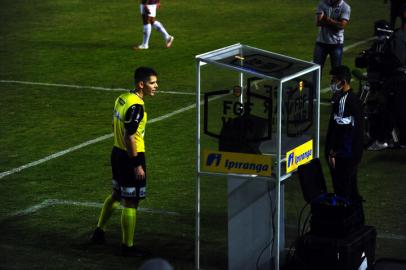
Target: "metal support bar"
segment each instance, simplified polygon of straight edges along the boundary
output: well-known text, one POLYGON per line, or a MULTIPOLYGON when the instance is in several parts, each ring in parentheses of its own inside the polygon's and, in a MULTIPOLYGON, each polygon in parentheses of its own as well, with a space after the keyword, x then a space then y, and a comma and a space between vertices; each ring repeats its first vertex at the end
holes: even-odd
POLYGON ((196 194, 195 211, 196 215, 195 220, 195 260, 196 270, 200 270, 200 174, 199 176, 200 168, 200 93, 201 91, 200 86, 201 82, 200 71, 200 61, 197 61, 197 86, 196 105, 197 103, 196 110, 197 127, 196 142, 196 166, 197 170, 195 190, 196 194))

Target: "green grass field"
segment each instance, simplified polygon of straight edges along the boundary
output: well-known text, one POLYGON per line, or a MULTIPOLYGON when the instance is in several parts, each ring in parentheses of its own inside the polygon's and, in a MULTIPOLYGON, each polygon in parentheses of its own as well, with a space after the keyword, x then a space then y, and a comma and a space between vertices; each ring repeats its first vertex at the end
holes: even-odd
MULTIPOLYGON (((306 60, 311 60, 317 29, 314 25, 314 13, 318 0, 274 0, 244 1, 180 0, 164 1, 157 17, 176 38, 172 49, 166 49, 159 33, 153 31, 149 51, 132 51, 131 47, 140 43, 142 26, 137 1, 19 0, 0 0, 0 175, 0 269, 136 269, 143 260, 116 256, 120 237, 120 210, 113 215, 108 230, 106 247, 87 245, 87 238, 96 224, 101 204, 110 192, 111 177, 109 159, 112 143, 111 134, 111 109, 119 91, 94 89, 85 86, 131 89, 133 68, 143 65, 155 67, 159 73, 160 90, 189 94, 159 93, 155 98, 146 99, 149 123, 146 136, 149 176, 148 197, 141 206, 145 211, 139 213, 136 231, 136 242, 152 251, 155 256, 166 258, 178 269, 194 269, 195 153, 196 109, 188 106, 196 103, 195 55, 236 43, 241 43, 306 60), (44 158, 43 162, 17 172, 12 170, 44 158), (97 138, 101 140, 73 151, 71 148, 97 138), (188 108, 167 118, 158 118, 183 108, 188 108), (70 148, 68 153, 55 158, 50 156, 70 148), (10 171, 9 176, 1 174, 10 171)), ((365 152, 359 171, 359 187, 366 200, 365 207, 367 223, 378 229, 377 257, 406 258, 406 150, 386 150, 381 152, 365 152)), ((366 40, 373 34, 373 21, 388 17, 388 7, 380 0, 347 0, 352 7, 351 23, 346 31, 346 45, 366 40)), ((304 203, 295 176, 287 186, 287 224, 296 224, 298 211, 304 203)), ((209 235, 208 256, 212 257, 213 269, 220 269, 224 247, 215 241, 220 238, 221 226, 214 226, 209 235)), ((345 52, 344 64, 354 67, 354 57, 369 45, 365 43, 345 52)), ((321 143, 323 144, 329 110, 327 106, 321 106, 321 143)), ((215 220, 219 211, 215 201, 207 206, 212 208, 208 217, 215 220)), ((328 76, 326 72, 322 86, 326 88, 328 76)), ((323 94, 322 99, 326 101, 329 94, 323 94)))

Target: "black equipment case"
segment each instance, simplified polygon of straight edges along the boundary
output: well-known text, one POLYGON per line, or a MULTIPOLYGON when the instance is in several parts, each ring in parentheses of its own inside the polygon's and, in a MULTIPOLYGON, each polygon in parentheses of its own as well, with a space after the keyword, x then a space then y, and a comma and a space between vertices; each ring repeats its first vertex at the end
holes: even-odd
POLYGON ((364 224, 364 218, 362 202, 352 203, 343 198, 342 198, 330 193, 323 196, 318 200, 311 203, 311 215, 310 224, 311 232, 313 235, 337 238, 342 238, 362 228, 364 224))
POLYGON ((376 231, 374 227, 370 226, 364 226, 364 227, 342 239, 316 236, 309 233, 300 238, 297 248, 297 257, 300 261, 302 266, 301 268, 307 270, 348 270, 371 269, 375 259, 376 231))
POLYGON ((311 213, 310 226, 312 235, 340 238, 346 237, 347 235, 360 229, 364 224, 364 217, 362 201, 356 202, 352 202, 347 199, 343 198, 332 193, 328 193, 319 158, 316 158, 308 163, 300 166, 298 168, 299 179, 305 201, 311 205, 311 213))

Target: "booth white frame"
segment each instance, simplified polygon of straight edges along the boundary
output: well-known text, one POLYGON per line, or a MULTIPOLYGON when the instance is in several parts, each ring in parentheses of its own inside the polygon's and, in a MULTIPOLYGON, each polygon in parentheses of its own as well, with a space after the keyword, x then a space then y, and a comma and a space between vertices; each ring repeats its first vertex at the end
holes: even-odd
POLYGON ((320 66, 316 64, 298 59, 275 53, 263 50, 238 43, 227 47, 201 54, 196 56, 197 81, 196 100, 197 117, 196 156, 196 189, 195 244, 195 266, 197 270, 200 270, 200 194, 200 176, 220 176, 229 175, 242 176, 248 179, 250 178, 268 181, 275 181, 276 191, 275 236, 274 242, 276 248, 273 249, 274 265, 275 270, 280 270, 280 251, 281 191, 281 183, 292 175, 292 173, 288 173, 284 175, 281 174, 281 164, 287 159, 281 151, 282 131, 282 87, 283 83, 308 73, 316 71, 316 85, 315 106, 317 106, 314 113, 314 123, 315 127, 314 142, 315 148, 313 157, 319 157, 320 104, 320 66), (277 122, 276 133, 277 149, 274 162, 276 162, 276 173, 275 177, 267 177, 252 175, 243 175, 203 172, 200 170, 201 162, 200 152, 201 128, 201 107, 202 103, 201 98, 201 67, 208 64, 213 65, 240 72, 240 82, 242 87, 244 73, 256 76, 265 79, 275 80, 279 82, 277 100, 277 122), (229 65, 215 61, 223 57, 235 55, 236 50, 242 53, 243 49, 249 49, 261 53, 267 54, 279 59, 284 59, 309 64, 312 66, 294 74, 281 78, 272 77, 253 70, 248 70, 241 67, 229 65))

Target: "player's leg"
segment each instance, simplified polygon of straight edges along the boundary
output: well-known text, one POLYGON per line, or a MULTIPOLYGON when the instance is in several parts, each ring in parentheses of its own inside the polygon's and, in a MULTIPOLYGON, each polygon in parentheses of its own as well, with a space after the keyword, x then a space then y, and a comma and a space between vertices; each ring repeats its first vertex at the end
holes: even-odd
POLYGON ((122 240, 121 242, 122 246, 130 248, 134 245, 134 238, 136 222, 136 218, 137 212, 138 202, 128 199, 124 199, 123 202, 123 208, 121 218, 122 240))
POLYGON ((332 68, 339 66, 342 64, 343 46, 342 44, 337 44, 339 45, 330 45, 329 54, 330 55, 331 67, 332 68))
POLYGON ((104 235, 107 223, 114 211, 120 204, 118 200, 115 196, 113 191, 113 194, 108 196, 105 200, 100 214, 97 226, 91 237, 91 240, 96 243, 101 244, 105 242, 105 237, 104 235))
POLYGON ((154 19, 153 17, 152 22, 152 27, 162 34, 163 37, 165 41, 165 44, 167 48, 171 47, 172 43, 173 43, 174 37, 168 34, 168 33, 162 23, 154 19))
POLYGON ((119 200, 119 199, 113 190, 112 194, 107 197, 104 202, 103 207, 100 214, 98 222, 97 227, 105 231, 106 224, 116 208, 120 205, 119 200))
MULTIPOLYGON (((135 180, 134 169, 132 163, 128 160, 127 175, 127 181, 125 181, 124 185, 120 187, 121 191, 121 195, 123 208, 121 219, 122 236, 121 247, 121 251, 123 256, 134 256, 138 257, 148 255, 145 251, 139 249, 134 246, 134 237, 136 225, 137 210, 138 206, 140 200, 145 198, 146 179, 142 180, 135 180)), ((145 159, 143 153, 137 153, 140 155, 142 164, 144 171, 146 171, 145 164, 145 159)))
POLYGON ((143 40, 141 45, 134 47, 134 49, 148 49, 149 47, 149 41, 151 34, 152 27, 150 21, 150 17, 151 9, 149 4, 146 8, 144 5, 140 5, 140 9, 143 25, 143 40))
POLYGON ((134 245, 134 238, 136 225, 138 202, 138 198, 134 198, 130 199, 128 198, 122 200, 123 207, 121 219, 122 238, 121 243, 121 252, 122 256, 129 257, 143 257, 148 255, 148 252, 134 245))
POLYGON ((104 202, 99 218, 97 226, 91 237, 91 239, 93 242, 101 244, 105 242, 104 231, 105 233, 105 228, 107 223, 114 211, 119 205, 120 197, 119 185, 116 179, 120 179, 120 153, 114 147, 111 153, 112 180, 112 184, 113 190, 112 194, 107 197, 104 202))
POLYGON ((149 42, 151 34, 152 27, 150 23, 148 21, 148 17, 147 15, 143 15, 143 41, 141 45, 140 44, 139 49, 148 49, 149 47, 149 42))
POLYGON ((320 65, 321 67, 322 70, 324 65, 328 53, 327 51, 326 44, 324 44, 317 42, 315 46, 313 57, 313 62, 320 65))

